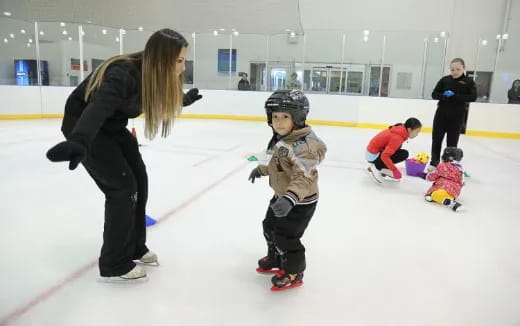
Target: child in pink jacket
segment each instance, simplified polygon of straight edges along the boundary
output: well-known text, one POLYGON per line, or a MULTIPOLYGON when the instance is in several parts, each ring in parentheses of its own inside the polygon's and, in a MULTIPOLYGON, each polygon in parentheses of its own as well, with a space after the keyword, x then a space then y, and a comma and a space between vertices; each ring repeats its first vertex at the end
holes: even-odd
POLYGON ((434 171, 426 175, 426 180, 435 182, 428 190, 425 196, 425 200, 431 202, 436 202, 450 208, 455 212, 463 210, 462 204, 456 200, 460 196, 461 189, 464 184, 463 175, 464 172, 462 167, 459 163, 463 156, 463 152, 460 148, 452 147, 446 147, 441 158, 443 162, 438 165, 434 171))

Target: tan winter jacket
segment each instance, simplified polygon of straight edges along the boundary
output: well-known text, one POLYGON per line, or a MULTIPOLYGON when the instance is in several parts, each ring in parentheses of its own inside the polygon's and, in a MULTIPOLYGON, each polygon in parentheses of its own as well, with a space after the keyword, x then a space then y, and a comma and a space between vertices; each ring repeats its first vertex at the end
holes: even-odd
POLYGON ((309 204, 318 200, 318 176, 317 165, 323 161, 327 149, 325 143, 312 131, 310 125, 304 128, 292 131, 289 135, 282 137, 276 144, 273 149, 273 154, 268 165, 259 165, 258 169, 263 176, 269 175, 269 182, 277 197, 285 196, 295 204, 309 204))

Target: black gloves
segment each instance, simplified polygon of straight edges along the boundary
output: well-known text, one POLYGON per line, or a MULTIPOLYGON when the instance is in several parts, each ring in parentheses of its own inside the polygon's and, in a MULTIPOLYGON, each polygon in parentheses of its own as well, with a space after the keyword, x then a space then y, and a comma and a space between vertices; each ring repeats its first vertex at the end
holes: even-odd
POLYGON ((72 141, 64 141, 59 143, 50 149, 49 149, 47 153, 47 157, 50 161, 54 162, 69 161, 69 169, 74 170, 78 165, 86 156, 86 151, 85 147, 76 142, 72 141))
POLYGON ((257 178, 263 177, 258 169, 259 168, 256 168, 252 170, 249 176, 248 180, 254 183, 256 177, 257 178))
POLYGON ((280 197, 276 202, 271 205, 271 207, 276 217, 283 217, 287 216, 290 211, 293 207, 294 206, 292 202, 284 196, 285 197, 280 197))
POLYGON ((202 97, 203 96, 199 94, 199 92, 198 88, 191 88, 185 95, 184 93, 183 102, 183 106, 188 106, 192 104, 196 101, 201 99, 202 97))

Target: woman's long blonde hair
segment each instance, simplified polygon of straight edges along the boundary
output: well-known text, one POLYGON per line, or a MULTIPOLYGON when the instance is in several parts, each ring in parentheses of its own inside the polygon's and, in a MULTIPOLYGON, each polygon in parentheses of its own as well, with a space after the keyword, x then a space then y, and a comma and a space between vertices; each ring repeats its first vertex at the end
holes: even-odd
POLYGON ((96 69, 90 78, 85 94, 85 102, 101 84, 107 68, 113 63, 119 61, 134 61, 142 59, 141 87, 142 91, 142 109, 145 119, 145 137, 151 139, 156 136, 162 123, 161 137, 165 137, 169 135, 175 119, 180 115, 183 103, 183 73, 176 77, 176 61, 182 49, 188 46, 186 39, 180 34, 170 29, 163 29, 152 34, 148 40, 144 51, 134 53, 115 56, 106 60, 96 69))

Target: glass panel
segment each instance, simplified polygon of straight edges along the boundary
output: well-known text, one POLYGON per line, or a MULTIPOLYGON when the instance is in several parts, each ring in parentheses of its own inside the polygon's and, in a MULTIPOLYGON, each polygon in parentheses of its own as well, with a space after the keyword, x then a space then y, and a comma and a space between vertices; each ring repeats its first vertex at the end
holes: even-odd
POLYGON ((502 38, 499 56, 492 84, 491 93, 491 102, 500 103, 520 104, 520 82, 515 80, 520 80, 520 64, 518 59, 520 51, 520 1, 511 1, 510 18, 508 22, 508 31, 507 36, 502 38))
POLYGON ((376 96, 378 95, 379 83, 377 69, 373 70, 374 75, 371 75, 371 66, 380 67, 383 47, 383 33, 367 31, 354 31, 346 34, 345 59, 345 66, 348 71, 366 72, 367 78, 363 78, 362 95, 369 95, 369 93, 376 96))
POLYGON ((307 85, 306 91, 333 93, 340 93, 340 83, 342 89, 345 82, 341 77, 344 73, 342 75, 342 63, 343 37, 344 33, 341 31, 307 31, 306 36, 305 63, 305 69, 313 69, 311 83, 307 85))
POLYGON ((428 33, 408 31, 406 32, 386 32, 384 65, 390 65, 392 74, 389 84, 388 96, 400 98, 422 98, 422 92, 423 69, 424 49, 424 39, 429 37, 428 33))
MULTIPOLYGON (((196 46, 194 74, 194 80, 196 87, 204 89, 237 89, 237 79, 230 79, 229 70, 229 48, 230 46, 229 35, 220 34, 216 35, 209 34, 196 34, 196 46)), ((237 52, 235 52, 235 58, 231 61, 235 60, 235 64, 230 67, 235 67, 235 71, 232 71, 232 75, 236 76, 236 56, 237 52)))
MULTIPOLYGON (((247 80, 249 83, 249 90, 254 90, 259 91, 264 90, 265 84, 265 78, 263 77, 265 73, 266 47, 266 36, 262 35, 248 34, 239 34, 233 33, 233 48, 237 50, 237 71, 233 75, 232 81, 237 88, 232 88, 237 90, 240 75, 247 74, 247 80)), ((243 85, 247 85, 244 81, 243 85)), ((244 79, 245 76, 241 78, 244 79)))
POLYGON ((422 98, 427 99, 432 99, 431 95, 436 85, 439 80, 443 75, 444 61, 444 56, 446 43, 446 39, 439 34, 441 33, 433 33, 427 38, 428 43, 426 61, 426 65, 424 71, 424 79, 422 93, 422 98))
POLYGON ((273 73, 278 77, 274 79, 269 77, 267 88, 269 90, 273 90, 281 86, 285 89, 288 85, 287 83, 293 72, 297 72, 297 80, 301 83, 303 80, 303 59, 305 36, 294 33, 288 32, 285 34, 278 34, 269 36, 268 70, 271 77, 273 73), (285 75, 279 73, 285 69, 285 75), (276 80, 276 85, 271 84, 276 80))
MULTIPOLYGON (((39 38, 39 46, 42 71, 42 84, 53 86, 75 86, 79 84, 80 80, 80 68, 79 33, 77 24, 54 22, 38 22, 39 38), (44 73, 46 65, 48 68, 48 73, 44 73)), ((84 69, 88 68, 88 64, 84 62, 84 69)))
POLYGON ((119 36, 119 29, 112 28, 95 25, 83 25, 83 40, 84 64, 86 67, 84 76, 85 78, 104 61, 109 58, 120 54, 119 36))
MULTIPOLYGON (((0 84, 7 85, 38 85, 38 80, 34 31, 34 24, 23 21, 4 17, 0 17, 0 29, 2 32, 0 39, 0 84)), ((41 67, 43 70, 45 67, 41 67)))

